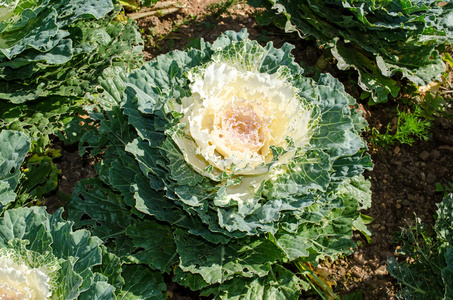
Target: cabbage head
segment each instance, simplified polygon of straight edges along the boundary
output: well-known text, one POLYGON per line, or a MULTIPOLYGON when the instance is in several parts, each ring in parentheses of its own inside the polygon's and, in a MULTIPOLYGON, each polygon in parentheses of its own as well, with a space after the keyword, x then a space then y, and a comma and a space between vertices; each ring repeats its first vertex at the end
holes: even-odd
POLYGON ((121 107, 114 107, 103 116, 91 114, 100 121, 98 132, 84 137, 93 154, 103 153, 102 163, 98 165, 99 179, 85 182, 75 189, 69 211, 78 225, 89 215, 98 232, 105 231, 130 247, 133 253, 127 259, 173 275, 175 281, 208 295, 212 293, 223 300, 233 296, 236 292, 252 298, 261 293, 263 299, 296 299, 301 285, 308 290, 307 282, 302 283, 293 272, 283 267, 283 263, 298 260, 314 263, 323 258, 351 252, 355 244, 351 239, 353 228, 366 232, 359 211, 371 205, 370 183, 362 176, 363 171, 373 167, 360 134, 366 123, 355 108, 355 102, 336 79, 326 73, 315 80, 303 76, 304 70, 295 62, 290 52, 294 47, 286 43, 278 50, 270 43, 264 47, 248 38, 247 31, 226 32, 212 44, 201 41, 196 46, 185 51, 174 51, 156 58, 130 74, 123 83, 111 87, 106 93, 123 95, 121 107), (115 222, 100 213, 101 209, 115 212, 115 222), (106 183, 116 196, 106 190, 106 183), (135 217, 126 221, 125 215, 135 217))

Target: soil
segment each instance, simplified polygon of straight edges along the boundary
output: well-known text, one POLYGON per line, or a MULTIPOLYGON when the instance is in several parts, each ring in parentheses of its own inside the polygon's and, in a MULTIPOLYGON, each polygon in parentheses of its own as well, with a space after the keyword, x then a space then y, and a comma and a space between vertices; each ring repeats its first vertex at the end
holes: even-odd
MULTIPOLYGON (((362 292, 362 299, 394 299, 399 286, 386 270, 387 257, 394 256, 398 245, 392 242, 394 233, 417 217, 427 224, 434 224, 433 215, 436 209, 436 203, 440 202, 443 194, 435 189, 437 183, 446 184, 452 180, 453 164, 453 122, 451 118, 441 117, 434 121, 428 141, 418 140, 411 145, 396 144, 383 147, 373 143, 373 136, 369 130, 364 133, 374 165, 374 169, 364 174, 372 183, 372 207, 363 213, 375 219, 368 227, 373 233, 370 244, 359 232, 354 237, 358 245, 353 255, 339 258, 333 262, 323 261, 317 270, 318 274, 327 278, 333 285, 335 293, 342 296, 362 292)), ((169 5, 178 11, 164 16, 148 16, 137 20, 146 41, 145 54, 147 60, 174 49, 183 49, 188 43, 199 38, 212 42, 223 32, 227 30, 238 31, 246 27, 251 38, 262 42, 273 41, 275 47, 280 47, 285 41, 296 46, 292 53, 299 64, 309 71, 323 52, 313 40, 302 40, 295 34, 287 34, 273 26, 262 27, 257 24, 254 17, 255 9, 242 2, 231 0, 222 2, 218 0, 181 0, 176 4, 169 5)), ((59 179, 59 194, 70 194, 75 184, 82 178, 94 176, 93 159, 86 155, 80 157, 76 148, 58 144, 62 149, 62 156, 58 164, 61 171, 59 179)), ((370 127, 384 133, 388 123, 395 128, 397 120, 395 111, 402 98, 383 104, 370 106, 366 103, 359 104, 370 127)), ((332 62, 325 70, 343 82, 348 92, 358 100, 361 92, 355 84, 357 76, 354 72, 339 71, 332 62)), ((187 290, 169 281, 169 299, 199 299, 196 293, 187 290)), ((56 196, 48 200, 52 210, 63 202, 57 202, 56 196)), ((309 298, 317 300, 316 296, 301 295, 301 299, 309 298)), ((163 4, 169 1, 158 1, 163 4)))

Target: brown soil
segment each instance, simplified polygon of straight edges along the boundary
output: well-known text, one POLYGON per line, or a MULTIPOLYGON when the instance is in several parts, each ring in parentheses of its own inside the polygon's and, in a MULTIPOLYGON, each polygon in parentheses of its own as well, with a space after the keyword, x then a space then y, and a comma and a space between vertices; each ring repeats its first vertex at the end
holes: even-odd
MULTIPOLYGON (((359 245, 352 256, 340 258, 333 262, 324 261, 317 271, 322 276, 326 276, 334 285, 334 291, 339 295, 346 295, 362 291, 362 299, 394 299, 398 288, 396 281, 386 272, 386 261, 389 256, 394 256, 397 244, 392 243, 393 233, 415 219, 415 215, 423 221, 432 224, 436 204, 442 200, 442 193, 435 192, 436 183, 446 183, 452 181, 453 159, 453 121, 447 118, 439 118, 434 123, 429 141, 417 141, 410 146, 401 144, 384 148, 371 144, 371 133, 363 133, 368 142, 375 168, 365 174, 372 184, 373 200, 371 209, 363 212, 374 219, 369 228, 373 234, 371 244, 359 233, 354 236, 359 245)), ((273 41, 276 47, 280 47, 286 41, 296 46, 293 52, 297 62, 306 68, 312 67, 322 52, 313 41, 303 41, 295 34, 287 34, 274 27, 260 27, 254 19, 254 9, 243 2, 211 0, 179 0, 178 12, 163 16, 152 16, 138 19, 138 25, 142 30, 146 40, 145 53, 147 60, 174 49, 183 49, 190 41, 201 38, 212 43, 222 32, 229 30, 238 31, 246 27, 252 39, 256 39, 262 42, 273 41), (235 3, 227 8, 229 2, 235 3)), ((95 174, 92 161, 85 156, 81 158, 76 149, 63 147, 63 155, 59 164, 60 171, 59 192, 70 194, 76 182, 85 177, 89 177, 95 174)), ((365 102, 360 105, 371 128, 378 128, 382 133, 389 123, 396 124, 395 113, 397 102, 390 102, 382 105, 368 106, 365 102)), ((356 76, 354 72, 339 72, 332 63, 326 70, 341 80, 349 93, 358 98, 360 92, 354 83, 356 76)), ((198 299, 197 294, 169 282, 169 291, 170 299, 198 299)))

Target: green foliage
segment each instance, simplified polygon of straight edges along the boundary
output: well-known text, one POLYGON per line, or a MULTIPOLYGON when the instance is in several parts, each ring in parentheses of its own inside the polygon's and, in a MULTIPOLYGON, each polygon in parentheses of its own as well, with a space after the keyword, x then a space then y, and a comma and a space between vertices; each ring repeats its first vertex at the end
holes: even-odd
MULTIPOLYGON (((10 208, 4 211, 3 218, 0 218, 0 261, 2 258, 3 250, 14 249, 16 242, 23 244, 38 257, 42 255, 56 257, 57 261, 49 261, 49 257, 41 261, 46 264, 53 264, 58 272, 54 281, 57 286, 53 287, 52 296, 61 299, 118 299, 165 299, 166 288, 161 274, 139 265, 128 266, 115 255, 111 253, 105 248, 101 248, 101 241, 96 237, 91 237, 87 230, 72 231, 72 223, 62 220, 62 209, 51 215, 47 214, 44 207, 33 207, 31 208, 10 208)), ((37 264, 38 260, 35 258, 31 267, 40 267, 42 271, 44 266, 37 264)), ((16 133, 19 137, 27 139, 23 134, 16 133)), ((24 257, 31 257, 27 252, 24 257)), ((10 138, 9 142, 14 142, 10 138)), ((2 192, 2 197, 6 195, 2 192)), ((109 215, 108 211, 105 215, 109 215)))
POLYGON ((115 73, 119 69, 126 72, 142 62, 142 40, 136 25, 132 20, 121 21, 116 17, 121 7, 114 1, 89 1, 63 0, 50 3, 48 0, 27 2, 20 0, 11 12, 11 17, 0 21, 0 128, 24 132, 31 138, 33 152, 43 153, 49 143, 49 135, 60 134, 66 130, 78 113, 83 115, 82 106, 94 101, 102 86, 98 79, 102 79, 104 71, 112 69, 115 73))
POLYGON ((0 131, 0 168, 1 172, 0 191, 0 212, 8 208, 19 207, 38 201, 46 194, 52 191, 57 187, 59 170, 52 160, 60 156, 59 151, 53 151, 49 150, 41 154, 30 154, 30 140, 26 135, 20 132, 5 130, 0 131), (26 159, 27 153, 29 155, 26 159))
POLYGON ((420 115, 424 118, 428 120, 432 121, 436 118, 440 117, 444 117, 451 118, 451 114, 447 113, 449 105, 453 102, 453 99, 446 94, 429 92, 426 92, 425 96, 424 96, 422 101, 419 102, 420 109, 420 115))
POLYGON ((372 143, 385 147, 396 143, 412 145, 416 140, 428 140, 431 126, 431 122, 423 117, 419 106, 416 106, 413 112, 398 110, 397 114, 398 116, 398 120, 396 128, 396 132, 393 132, 391 123, 387 124, 386 132, 382 134, 375 128, 372 129, 372 143))
POLYGON ((20 188, 22 193, 24 193, 28 197, 35 197, 40 198, 56 188, 58 183, 58 174, 61 172, 53 162, 53 159, 60 157, 61 155, 59 151, 53 150, 54 151, 48 150, 43 155, 34 154, 27 158, 23 166, 24 169, 23 174, 24 176, 22 180, 20 188))
POLYGON ((20 0, 13 14, 12 18, 0 22, 0 38, 2 42, 0 46, 0 99, 5 99, 17 104, 43 97, 54 95, 65 96, 82 96, 89 92, 94 92, 96 87, 92 85, 102 70, 113 65, 132 67, 140 62, 141 38, 135 26, 130 19, 126 22, 116 21, 115 16, 120 7, 110 1, 99 1, 83 2, 72 0, 62 0, 51 4, 48 0, 27 3, 20 0), (32 22, 21 22, 22 19, 31 19, 32 22))
POLYGON ((371 95, 371 104, 385 102, 391 94, 394 98, 402 87, 394 75, 402 77, 419 86, 425 86, 435 79, 439 80, 444 71, 441 54, 443 53, 445 43, 453 37, 451 18, 453 14, 453 3, 434 0, 413 1, 370 1, 366 0, 354 1, 337 0, 325 1, 314 0, 304 1, 276 0, 249 0, 250 5, 267 7, 263 15, 256 19, 268 23, 276 17, 276 23, 287 31, 297 30, 301 36, 312 36, 318 40, 319 44, 328 49, 337 60, 337 65, 341 70, 354 69, 359 73, 359 86, 371 95))
POLYGON ((25 104, 15 104, 0 100, 0 128, 19 131, 27 135, 31 141, 31 151, 38 153, 44 153, 50 142, 50 135, 57 134, 61 131, 65 130, 68 125, 77 112, 83 111, 75 107, 81 107, 86 101, 82 100, 76 100, 72 98, 53 96, 29 102, 25 104))
MULTIPOLYGON (((21 242, 30 251, 44 255, 50 253, 55 257, 58 271, 52 292, 53 296, 59 299, 72 299, 82 297, 83 293, 90 293, 96 297, 104 293, 111 295, 114 289, 109 285, 105 285, 100 288, 96 285, 101 281, 92 271, 92 267, 101 263, 101 241, 97 238, 91 237, 87 230, 72 231, 72 224, 62 219, 60 210, 53 215, 47 214, 44 207, 20 208, 7 210, 0 220, 0 249, 11 249, 15 242, 21 242)), ((9 284, 15 284, 13 280, 9 284)))
MULTIPOLYGON (((359 210, 369 207, 371 200, 369 184, 360 174, 372 166, 369 156, 364 153, 365 144, 358 134, 367 124, 356 111, 348 108, 355 103, 339 82, 329 75, 321 76, 317 82, 303 76, 303 70, 295 63, 291 54, 292 46, 284 45, 282 49, 276 49, 270 44, 263 47, 249 40, 245 31, 237 33, 227 32, 212 44, 200 41, 198 49, 193 48, 186 51, 174 51, 150 61, 124 79, 124 85, 118 82, 105 88, 100 97, 121 103, 121 107, 111 105, 104 115, 91 114, 99 130, 87 132, 82 138, 83 149, 90 149, 93 154, 104 153, 102 162, 97 167, 99 179, 84 180, 75 187, 69 207, 69 217, 80 227, 88 228, 105 242, 108 249, 126 263, 147 265, 160 272, 172 274, 177 282, 205 295, 213 294, 220 299, 235 299, 243 296, 252 299, 258 295, 265 299, 297 299, 301 287, 309 290, 310 284, 282 265, 287 262, 304 261, 316 264, 319 259, 350 253, 354 245, 351 239, 353 228, 364 228, 359 210), (313 135, 305 149, 298 149, 294 159, 289 156, 288 162, 279 164, 278 159, 289 151, 279 147, 272 148, 274 159, 270 162, 278 172, 256 184, 257 192, 247 194, 240 200, 232 198, 229 188, 255 176, 238 176, 231 172, 215 173, 213 165, 200 172, 186 157, 194 149, 182 148, 175 142, 183 133, 184 124, 178 123, 184 115, 168 109, 192 95, 193 80, 215 61, 235 66, 242 66, 263 76, 277 75, 284 79, 301 98, 299 105, 309 103, 318 119, 311 123, 313 135)), ((290 148, 295 142, 287 139, 290 148)))
MULTIPOLYGON (((86 230, 73 231, 73 223, 62 219, 63 210, 61 209, 51 215, 46 212, 44 207, 34 207, 30 208, 13 208, 6 210, 0 220, 0 260, 5 259, 4 254, 9 253, 17 248, 21 254, 20 261, 28 262, 28 267, 45 270, 44 266, 51 265, 53 270, 51 282, 52 298, 60 299, 165 299, 166 288, 161 274, 141 265, 126 265, 120 258, 103 247, 100 239, 92 235, 86 230), (19 249, 16 245, 20 245, 19 249)), ((7 284, 20 284, 20 281, 10 280, 7 284)))
POLYGON ((30 148, 30 140, 22 133, 6 130, 2 130, 0 133, 0 208, 2 212, 11 202, 15 201, 17 195, 15 191, 20 181, 22 175, 20 167, 25 158, 26 155, 30 148))
POLYGON ((404 257, 406 261, 399 262, 394 258, 389 258, 387 269, 392 276, 396 278, 401 287, 398 296, 402 299, 451 299, 453 296, 453 231, 453 194, 446 194, 443 200, 438 206, 434 228, 434 232, 426 225, 421 223, 417 218, 415 224, 403 229, 396 237, 395 241, 402 244, 399 254, 404 257))
POLYGON ((436 183, 436 192, 440 192, 449 193, 453 192, 453 183, 449 182, 447 182, 447 183, 443 185, 440 183, 436 183))

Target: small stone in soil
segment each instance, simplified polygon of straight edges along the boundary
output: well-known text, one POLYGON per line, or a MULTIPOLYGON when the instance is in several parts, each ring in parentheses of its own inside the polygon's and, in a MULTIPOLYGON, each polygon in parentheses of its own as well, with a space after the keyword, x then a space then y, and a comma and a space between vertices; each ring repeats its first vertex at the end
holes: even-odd
POLYGON ((386 266, 387 265, 383 265, 381 266, 375 270, 375 274, 377 275, 381 275, 381 276, 389 274, 388 273, 386 266))
POLYGON ((420 155, 419 155, 421 159, 425 161, 429 158, 430 154, 430 153, 426 151, 422 151, 424 152, 420 153, 420 155))
POLYGON ((404 206, 409 206, 411 204, 410 201, 409 201, 405 199, 400 203, 404 206))
POLYGON ((354 254, 353 259, 358 263, 361 265, 364 265, 366 261, 365 260, 363 256, 363 254, 354 254))
POLYGON ((401 151, 400 147, 398 146, 397 145, 394 149, 394 153, 397 154, 401 151))

